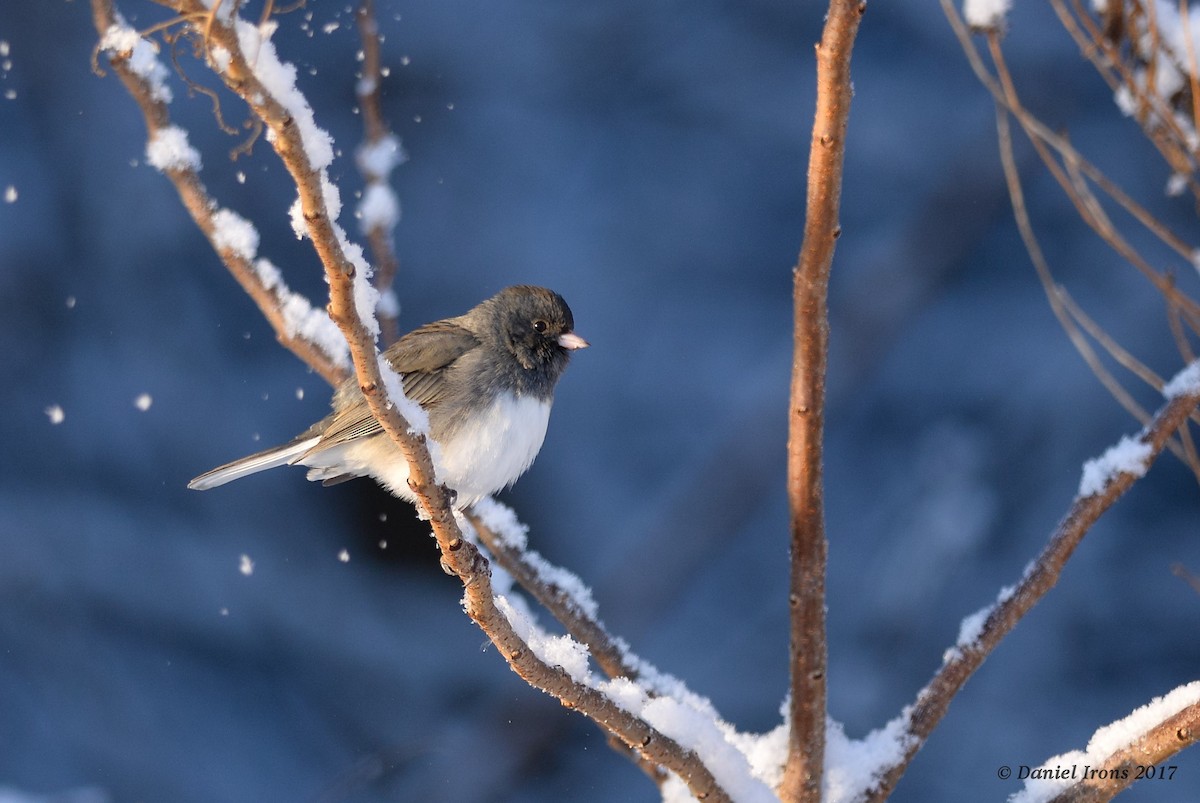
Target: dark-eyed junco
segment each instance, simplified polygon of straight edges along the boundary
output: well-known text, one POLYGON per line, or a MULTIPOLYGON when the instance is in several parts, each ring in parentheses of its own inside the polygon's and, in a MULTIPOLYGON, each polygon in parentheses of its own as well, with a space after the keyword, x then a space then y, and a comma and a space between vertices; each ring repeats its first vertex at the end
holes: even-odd
MULTIPOLYGON (((438 443, 437 479, 457 492, 455 507, 463 508, 512 484, 529 467, 543 444, 555 387, 573 351, 589 344, 573 332, 573 314, 561 295, 533 285, 506 288, 463 315, 431 323, 410 332, 386 350, 383 355, 402 378, 404 393, 428 412, 431 437, 438 443)), ((259 471, 283 465, 308 466, 308 479, 331 485, 358 476, 371 476, 395 494, 412 502, 407 460, 372 416, 353 377, 338 388, 332 400, 333 412, 288 443, 228 463, 191 480, 188 487, 202 491, 259 471)))

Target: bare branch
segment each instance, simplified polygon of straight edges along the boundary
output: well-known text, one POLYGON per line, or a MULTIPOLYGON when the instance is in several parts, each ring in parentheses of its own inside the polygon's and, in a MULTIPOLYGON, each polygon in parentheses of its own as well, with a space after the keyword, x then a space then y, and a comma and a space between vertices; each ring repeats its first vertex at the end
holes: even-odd
MULTIPOLYGON (((1068 559, 1093 525, 1136 482, 1137 476, 1127 472, 1116 472, 1099 493, 1077 497, 1040 554, 1029 566, 1016 586, 1002 593, 994 606, 988 609, 976 637, 949 650, 942 666, 906 711, 908 739, 904 758, 883 776, 878 788, 870 795, 869 800, 882 801, 889 796, 908 765, 945 714, 953 698, 997 645, 1057 582, 1068 559)), ((1149 450, 1144 465, 1150 466, 1164 448, 1174 432, 1183 425, 1200 401, 1200 390, 1194 390, 1170 399, 1159 409, 1136 439, 1149 450)))
POLYGON ((854 41, 866 6, 862 0, 831 0, 822 37, 816 48, 817 100, 809 162, 805 233, 797 265, 793 271, 794 351, 790 396, 787 481, 791 522, 790 728, 787 760, 779 794, 787 801, 819 801, 821 793, 826 721, 826 662, 825 579, 827 546, 824 524, 822 463, 825 383, 828 343, 828 282, 837 239, 840 235, 839 210, 847 124, 852 95, 850 62, 854 41))

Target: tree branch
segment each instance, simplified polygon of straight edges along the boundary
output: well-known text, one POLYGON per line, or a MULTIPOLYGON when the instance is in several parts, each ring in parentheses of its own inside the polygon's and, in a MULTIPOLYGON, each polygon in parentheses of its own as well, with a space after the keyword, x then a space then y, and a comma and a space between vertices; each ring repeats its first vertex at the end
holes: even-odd
MULTIPOLYGON (((313 137, 311 111, 292 85, 283 87, 281 99, 273 93, 290 69, 274 60, 273 47, 262 31, 218 6, 210 10, 202 0, 157 0, 179 14, 205 42, 204 50, 219 77, 248 104, 271 132, 270 141, 298 188, 304 227, 324 267, 330 286, 329 315, 342 331, 353 359, 355 377, 374 417, 401 450, 410 466, 410 486, 422 511, 428 516, 441 554, 443 567, 464 584, 464 609, 496 645, 512 669, 528 683, 558 698, 565 707, 579 710, 630 747, 639 757, 674 771, 698 799, 724 802, 730 799, 694 753, 631 714, 597 690, 573 679, 562 667, 550 665, 526 645, 497 603, 490 581, 490 566, 478 549, 463 538, 452 509, 453 491, 436 482, 433 463, 423 434, 415 433, 396 402, 406 402, 397 376, 382 361, 364 317, 374 323, 374 308, 363 311, 358 302, 371 296, 361 290, 369 269, 356 246, 351 245, 336 220, 336 194, 315 154, 321 150, 313 137), (256 48, 251 60, 243 50, 243 37, 256 48), (266 63, 269 78, 263 80, 257 71, 266 63)), ((99 21, 104 11, 115 19, 109 0, 92 0, 99 21)))
POLYGON ((805 232, 798 263, 794 270, 794 356, 790 397, 787 480, 791 522, 790 728, 787 761, 779 792, 782 800, 818 802, 821 793, 826 717, 826 667, 825 578, 827 547, 824 525, 822 463, 825 382, 828 341, 827 289, 834 251, 840 228, 838 218, 848 116, 852 95, 850 63, 853 44, 866 5, 858 0, 831 0, 821 41, 817 46, 817 100, 810 152, 805 232))
POLYGON ((604 673, 610 677, 622 677, 637 681, 640 673, 638 669, 628 658, 626 645, 609 633, 601 621, 588 611, 552 575, 561 571, 525 549, 516 547, 485 524, 476 513, 470 512, 468 517, 479 538, 498 565, 508 572, 518 584, 554 616, 572 637, 587 646, 593 658, 604 673))
POLYGON ((1168 768, 1161 763, 1200 740, 1200 704, 1193 704, 1162 721, 1130 744, 1108 756, 1105 760, 1091 767, 1096 771, 1092 778, 1079 782, 1052 799, 1052 803, 1099 803, 1110 799, 1138 780, 1137 769, 1154 765, 1165 772, 1168 768))
MULTIPOLYGON (((256 269, 253 261, 218 239, 213 217, 220 207, 208 193, 196 167, 181 163, 161 169, 175 187, 184 206, 230 273, 256 304, 275 332, 277 340, 332 385, 338 385, 349 373, 344 349, 332 349, 327 342, 311 337, 295 325, 296 318, 310 308, 285 285, 280 277, 256 269), (290 307, 293 311, 291 317, 283 312, 290 307), (266 276, 271 276, 275 281, 267 282, 266 276)), ((105 53, 109 64, 142 110, 150 142, 172 127, 167 103, 147 78, 130 67, 131 50, 107 49, 105 53)), ((121 23, 110 0, 92 0, 93 22, 101 38, 121 23)))
POLYGON ((375 286, 387 303, 381 304, 378 312, 382 342, 389 344, 398 338, 398 308, 391 288, 400 264, 394 248, 392 230, 399 216, 399 206, 388 182, 390 169, 405 160, 398 141, 390 130, 381 109, 380 90, 383 74, 380 51, 381 40, 373 10, 372 0, 362 0, 356 16, 362 42, 363 64, 357 91, 366 136, 357 161, 366 183, 361 209, 363 229, 376 267, 375 286))
MULTIPOLYGON (((929 735, 945 715, 952 700, 973 673, 1033 606, 1037 604, 1057 582, 1069 558, 1092 526, 1139 478, 1140 474, 1122 471, 1111 475, 1098 493, 1077 496, 1041 553, 1028 567, 1016 587, 1003 590, 996 603, 977 614, 980 619, 978 629, 947 652, 942 666, 906 711, 906 747, 903 759, 881 775, 882 781, 867 799, 873 801, 885 800, 929 735)), ((1187 391, 1168 399, 1139 434, 1137 441, 1147 449, 1143 466, 1148 467, 1163 450, 1174 432, 1185 424, 1200 400, 1200 387, 1193 384, 1187 391)), ((1200 371, 1200 364, 1194 363, 1184 371, 1200 371)))

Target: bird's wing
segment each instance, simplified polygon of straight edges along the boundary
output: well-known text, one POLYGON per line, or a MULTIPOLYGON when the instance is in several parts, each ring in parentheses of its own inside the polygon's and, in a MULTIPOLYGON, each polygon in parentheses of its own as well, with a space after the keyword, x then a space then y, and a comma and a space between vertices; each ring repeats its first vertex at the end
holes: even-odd
MULTIPOLYGON (((383 352, 383 356, 401 376, 406 396, 428 410, 435 407, 445 394, 445 370, 458 359, 481 344, 475 335, 452 319, 428 324, 410 332, 383 352)), ((374 435, 382 431, 357 387, 352 384, 339 389, 338 395, 353 394, 351 404, 334 405, 341 408, 322 423, 322 437, 310 452, 321 451, 347 442, 374 435)))

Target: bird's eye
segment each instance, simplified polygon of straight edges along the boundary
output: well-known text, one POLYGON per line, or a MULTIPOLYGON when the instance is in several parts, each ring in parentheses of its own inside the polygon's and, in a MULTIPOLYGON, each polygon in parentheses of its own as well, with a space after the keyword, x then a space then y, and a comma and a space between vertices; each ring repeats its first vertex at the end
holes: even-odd
POLYGON ((548 328, 548 324, 545 320, 540 319, 533 321, 533 326, 534 330, 538 333, 545 333, 548 328))

